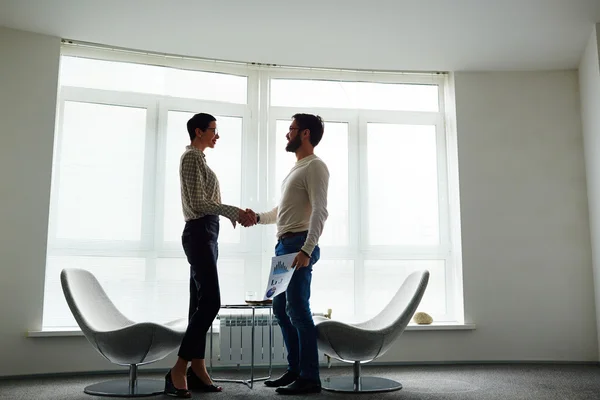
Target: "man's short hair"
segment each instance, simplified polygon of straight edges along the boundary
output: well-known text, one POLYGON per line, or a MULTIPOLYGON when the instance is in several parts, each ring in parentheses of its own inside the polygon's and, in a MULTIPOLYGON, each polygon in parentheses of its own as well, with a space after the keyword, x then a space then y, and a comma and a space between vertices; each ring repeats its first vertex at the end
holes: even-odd
POLYGON ((203 113, 198 113, 193 116, 187 123, 187 129, 192 142, 196 136, 195 130, 198 128, 202 131, 206 130, 211 122, 216 121, 215 117, 209 114, 203 113))
POLYGON ((322 119, 320 116, 316 115, 302 113, 298 113, 291 117, 295 120, 300 132, 303 130, 308 129, 310 130, 310 142, 312 145, 314 147, 318 145, 322 138, 324 130, 324 124, 322 119))

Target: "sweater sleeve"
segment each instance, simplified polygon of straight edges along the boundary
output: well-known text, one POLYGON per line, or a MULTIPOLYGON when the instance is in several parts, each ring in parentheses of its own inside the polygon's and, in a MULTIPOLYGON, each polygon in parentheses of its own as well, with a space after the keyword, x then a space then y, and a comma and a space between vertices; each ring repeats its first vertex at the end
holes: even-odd
POLYGON ((260 224, 273 224, 277 222, 278 207, 275 207, 270 211, 258 214, 260 218, 259 223, 260 224))
POLYGON ((310 255, 316 246, 323 231, 324 225, 328 217, 327 204, 327 198, 329 179, 330 175, 326 164, 320 160, 314 160, 308 167, 308 171, 306 179, 306 187, 312 210, 309 222, 309 229, 307 238, 302 248, 303 251, 310 255))

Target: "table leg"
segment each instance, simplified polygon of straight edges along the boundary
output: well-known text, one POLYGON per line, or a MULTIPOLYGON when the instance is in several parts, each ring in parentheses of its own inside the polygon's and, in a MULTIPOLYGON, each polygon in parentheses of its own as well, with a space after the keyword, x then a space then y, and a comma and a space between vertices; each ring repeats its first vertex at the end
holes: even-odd
POLYGON ((242 383, 252 389, 254 381, 263 381, 271 378, 272 372, 273 339, 273 318, 272 309, 269 307, 269 350, 269 372, 268 376, 258 378, 254 378, 254 364, 255 330, 255 308, 252 307, 252 323, 251 338, 252 342, 251 347, 251 375, 250 379, 236 379, 216 378, 212 378, 212 333, 213 331, 212 324, 210 329, 211 333, 211 337, 210 342, 211 342, 210 357, 210 371, 211 379, 215 382, 221 382, 242 383))
POLYGON ((252 308, 252 318, 251 339, 251 373, 250 384, 250 388, 253 388, 254 376, 254 362, 255 340, 255 310, 256 309, 252 308))
POLYGON ((272 310, 273 309, 269 308, 269 319, 268 323, 269 323, 268 327, 269 331, 269 370, 268 377, 267 379, 271 377, 272 373, 272 361, 273 349, 272 345, 273 335, 273 317, 272 310))

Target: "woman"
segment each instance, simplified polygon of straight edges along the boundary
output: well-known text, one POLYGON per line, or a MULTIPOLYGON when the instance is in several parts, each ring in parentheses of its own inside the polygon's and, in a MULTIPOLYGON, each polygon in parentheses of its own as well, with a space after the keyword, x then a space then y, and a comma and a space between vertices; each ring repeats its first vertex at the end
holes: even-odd
POLYGON ((246 226, 256 224, 255 215, 244 211, 236 207, 221 204, 220 189, 218 180, 215 174, 206 163, 204 152, 206 148, 214 148, 219 138, 215 116, 199 112, 186 123, 191 142, 181 157, 180 166, 181 193, 183 212, 186 223, 182 236, 182 243, 190 268, 190 305, 188 326, 180 347, 176 364, 165 377, 165 394, 181 398, 191 398, 190 390, 210 392, 220 392, 222 388, 214 385, 206 369, 205 360, 206 334, 220 309, 220 294, 217 269, 219 222, 219 215, 229 218, 235 228, 237 221, 246 226), (191 368, 185 372, 191 360, 191 368))

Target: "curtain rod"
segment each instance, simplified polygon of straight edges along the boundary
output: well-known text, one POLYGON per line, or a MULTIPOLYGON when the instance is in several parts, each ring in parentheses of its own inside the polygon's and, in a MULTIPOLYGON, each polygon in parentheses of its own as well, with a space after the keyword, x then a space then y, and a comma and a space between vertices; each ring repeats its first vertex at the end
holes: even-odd
POLYGON ((320 67, 306 67, 254 62, 245 62, 206 58, 190 56, 186 56, 168 53, 162 53, 131 49, 121 47, 109 46, 62 38, 63 45, 123 53, 134 55, 175 59, 194 61, 216 64, 220 64, 233 66, 280 69, 289 69, 309 71, 315 71, 349 73, 385 74, 421 76, 447 75, 447 72, 439 71, 404 71, 382 70, 352 69, 320 67))

